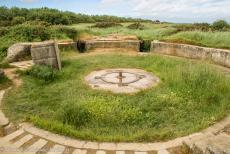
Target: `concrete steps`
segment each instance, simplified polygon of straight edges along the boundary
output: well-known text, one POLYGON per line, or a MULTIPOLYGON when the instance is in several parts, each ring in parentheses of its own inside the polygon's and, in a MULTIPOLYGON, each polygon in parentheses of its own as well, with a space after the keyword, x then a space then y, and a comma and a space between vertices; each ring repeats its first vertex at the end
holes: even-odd
POLYGON ((52 141, 40 137, 29 133, 27 132, 22 128, 12 131, 4 137, 0 137, 0 154, 19 154, 23 153, 28 154, 41 154, 45 153, 50 154, 159 154, 170 154, 167 150, 152 152, 128 151, 105 150, 99 149, 77 149, 73 147, 70 147, 66 145, 61 145, 52 141))
POLYGON ((219 133, 221 134, 214 135, 212 134, 202 136, 204 137, 196 138, 197 139, 193 138, 194 139, 184 141, 184 143, 188 149, 189 153, 190 154, 230 154, 230 136, 224 133, 219 133))

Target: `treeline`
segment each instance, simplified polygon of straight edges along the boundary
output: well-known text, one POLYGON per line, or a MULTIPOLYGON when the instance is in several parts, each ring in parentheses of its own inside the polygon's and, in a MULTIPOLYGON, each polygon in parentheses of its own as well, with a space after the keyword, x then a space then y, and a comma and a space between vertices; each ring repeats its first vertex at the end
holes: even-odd
POLYGON ((4 7, 0 7, 0 26, 11 26, 23 23, 27 21, 32 21, 37 20, 44 21, 53 25, 65 25, 81 23, 85 23, 104 22, 125 22, 142 21, 146 21, 148 20, 129 18, 119 17, 115 16, 101 15, 93 15, 77 14, 72 12, 66 11, 62 11, 55 9, 46 8, 46 7, 42 8, 30 9, 14 7, 10 8, 4 7))

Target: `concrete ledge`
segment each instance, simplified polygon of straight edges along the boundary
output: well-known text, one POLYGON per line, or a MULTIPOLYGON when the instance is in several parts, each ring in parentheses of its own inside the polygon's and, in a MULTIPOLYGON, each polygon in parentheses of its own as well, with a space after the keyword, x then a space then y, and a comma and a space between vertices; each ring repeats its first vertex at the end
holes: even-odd
POLYGON ((85 41, 85 47, 86 51, 90 51, 98 49, 109 49, 113 48, 118 49, 125 49, 129 51, 132 51, 139 52, 140 48, 140 41, 138 40, 89 40, 85 41))
POLYGON ((170 43, 155 41, 154 41, 151 43, 151 47, 150 51, 156 53, 171 55, 183 57, 187 58, 200 59, 205 59, 210 60, 215 63, 221 65, 228 67, 230 67, 230 50, 221 49, 209 48, 196 46, 192 45, 182 44, 170 43))

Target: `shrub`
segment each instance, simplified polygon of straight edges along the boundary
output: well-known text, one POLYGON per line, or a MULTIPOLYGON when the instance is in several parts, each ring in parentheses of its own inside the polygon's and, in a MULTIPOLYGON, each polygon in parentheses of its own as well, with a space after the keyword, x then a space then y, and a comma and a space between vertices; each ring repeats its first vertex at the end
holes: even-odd
POLYGON ((44 83, 48 83, 54 81, 57 77, 57 70, 51 69, 53 68, 46 66, 42 66, 36 65, 34 66, 29 70, 25 72, 25 74, 33 77, 40 80, 46 82, 44 83))
POLYGON ((144 25, 139 22, 135 23, 134 23, 128 26, 127 28, 132 29, 137 29, 142 30, 146 27, 144 25))
POLYGON ((50 26, 50 24, 46 22, 42 21, 35 20, 35 21, 26 22, 22 24, 9 27, 10 28, 0 28, 0 62, 6 55, 8 47, 15 43, 20 42, 22 42, 43 41, 53 39, 63 39, 74 38, 78 35, 78 31, 74 29, 62 26, 50 26))
POLYGON ((11 22, 11 25, 15 25, 24 23, 25 21, 25 17, 23 17, 17 16, 16 18, 15 16, 11 22))
POLYGON ((210 24, 206 23, 196 23, 194 24, 193 25, 194 29, 196 30, 205 31, 209 31, 210 29, 210 24))
POLYGON ((69 28, 64 26, 56 26, 56 30, 61 33, 65 33, 68 37, 74 40, 78 35, 78 31, 77 30, 73 28, 69 28))
POLYGON ((9 28, 5 27, 0 27, 0 37, 1 37, 5 35, 9 32, 9 28))
POLYGON ((174 26, 178 31, 209 31, 211 27, 210 24, 206 23, 196 23, 192 24, 178 24, 174 26))
POLYGON ((93 26, 91 27, 101 28, 105 28, 116 27, 123 26, 121 24, 114 22, 101 22, 97 23, 93 26))
POLYGON ((213 30, 222 31, 229 29, 230 25, 224 20, 217 20, 219 21, 215 21, 212 26, 213 30))
POLYGON ((80 127, 83 126, 89 122, 91 118, 91 115, 87 108, 86 108, 83 106, 72 104, 68 104, 63 107, 63 111, 61 113, 61 119, 64 124, 67 124, 72 125, 76 127, 80 127))
POLYGON ((48 27, 52 25, 51 24, 47 22, 39 20, 35 20, 31 21, 26 21, 25 24, 33 26, 34 25, 39 26, 37 25, 42 26, 48 27))

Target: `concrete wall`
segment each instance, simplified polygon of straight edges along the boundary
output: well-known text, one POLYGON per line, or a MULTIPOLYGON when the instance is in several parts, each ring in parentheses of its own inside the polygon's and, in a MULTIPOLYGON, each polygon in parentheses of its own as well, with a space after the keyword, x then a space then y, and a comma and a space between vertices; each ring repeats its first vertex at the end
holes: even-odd
POLYGON ((47 65, 52 67, 54 68, 61 69, 61 64, 59 54, 59 49, 57 44, 53 41, 51 41, 47 42, 33 43, 33 45, 31 47, 31 55, 33 60, 35 64, 43 65, 47 65))
POLYGON ((70 49, 77 50, 78 50, 77 47, 77 42, 71 41, 68 41, 64 42, 58 42, 58 46, 60 50, 70 49))
POLYGON ((91 40, 89 41, 85 41, 85 45, 86 51, 89 51, 99 49, 113 49, 111 48, 118 49, 123 49, 131 51, 139 52, 140 48, 140 41, 138 40, 115 40, 117 41, 111 40, 112 41, 107 40, 103 41, 95 40, 91 40))
POLYGON ((219 49, 202 47, 192 45, 180 44, 173 43, 169 43, 154 41, 151 43, 151 47, 150 52, 154 52, 157 53, 170 55, 183 57, 197 59, 207 59, 213 61, 214 63, 229 67, 230 67, 230 50, 219 49))
POLYGON ((27 57, 31 55, 30 54, 31 43, 17 43, 15 44, 14 44, 8 48, 7 53, 6 61, 9 62, 14 62, 18 61, 23 60, 27 57))

